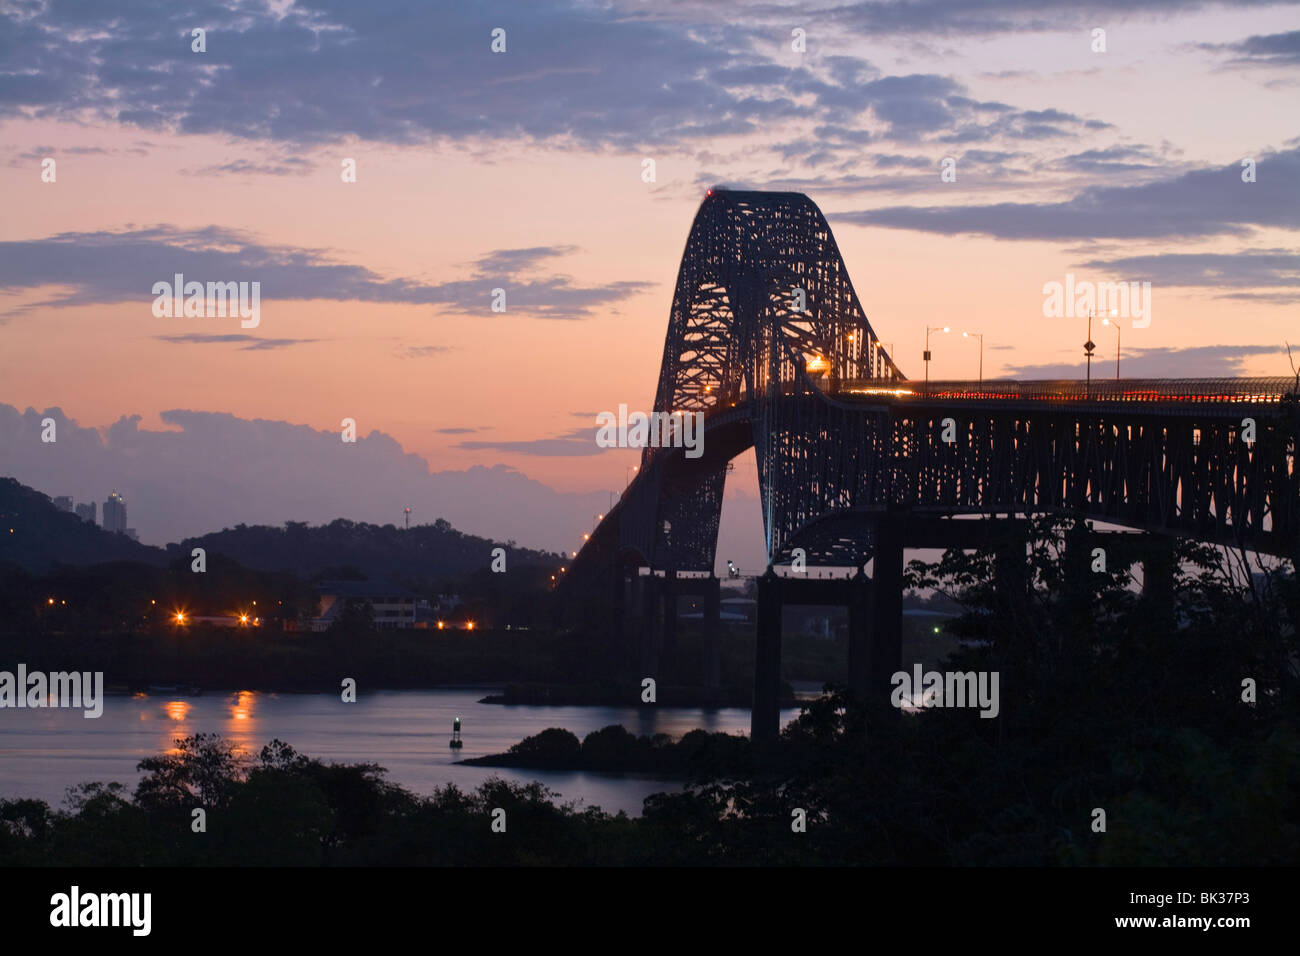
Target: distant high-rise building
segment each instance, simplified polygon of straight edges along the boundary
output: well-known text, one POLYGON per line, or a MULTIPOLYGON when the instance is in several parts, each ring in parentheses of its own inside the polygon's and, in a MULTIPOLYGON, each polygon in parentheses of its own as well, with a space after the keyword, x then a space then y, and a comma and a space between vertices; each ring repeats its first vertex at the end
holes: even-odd
POLYGON ((74 507, 73 500, 70 496, 57 496, 53 498, 53 504, 56 509, 66 512, 72 512, 74 507))
POLYGON ((93 524, 97 524, 97 505, 94 501, 77 505, 75 507, 75 512, 78 517, 93 524))
POLYGON ((126 528, 124 534, 133 541, 139 542, 139 539, 137 530, 133 528, 126 528))
POLYGON ((103 508, 103 516, 102 527, 107 531, 125 534, 127 527, 127 513, 125 499, 114 490, 105 502, 103 508))

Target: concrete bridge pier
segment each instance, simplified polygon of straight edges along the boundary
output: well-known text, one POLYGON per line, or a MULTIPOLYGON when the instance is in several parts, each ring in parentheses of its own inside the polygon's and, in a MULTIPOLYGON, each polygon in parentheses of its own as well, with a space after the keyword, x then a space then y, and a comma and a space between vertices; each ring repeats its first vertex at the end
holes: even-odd
POLYGON ((1141 544, 1142 590, 1143 597, 1157 612, 1172 619, 1174 612, 1174 584, 1177 561, 1175 555, 1176 543, 1173 537, 1161 535, 1151 535, 1141 544))
POLYGON ((873 607, 872 596, 873 582, 866 576, 864 568, 860 566, 850 583, 848 647, 848 683, 850 691, 860 699, 866 701, 869 692, 871 652, 870 643, 871 630, 870 619, 873 607))
POLYGON ((628 665, 631 624, 629 617, 629 592, 633 583, 622 568, 616 568, 611 579, 611 639, 607 645, 610 649, 607 661, 609 673, 619 673, 628 665))
POLYGON ((774 742, 779 735, 779 707, 781 654, 782 582, 770 567, 757 583, 756 642, 754 673, 754 696, 751 711, 751 740, 756 746, 774 742))
POLYGON ((893 675, 902 668, 902 622, 904 551, 904 520, 902 515, 888 514, 876 522, 871 596, 871 626, 868 670, 864 701, 868 709, 882 714, 889 711, 893 675))
POLYGON ((711 575, 705 583, 703 608, 702 659, 702 682, 706 691, 717 691, 720 686, 720 645, 721 641, 720 596, 720 579, 711 575))
POLYGON ((876 526, 874 578, 869 580, 860 568, 852 578, 818 579, 798 576, 778 577, 771 568, 758 580, 758 595, 754 693, 751 721, 751 738, 756 744, 774 741, 779 734, 782 609, 787 604, 845 605, 849 610, 849 682, 851 690, 869 708, 881 714, 890 709, 891 676, 901 669, 904 524, 901 516, 891 515, 880 518, 876 526))
POLYGON ((657 678, 659 665, 659 642, 658 615, 661 591, 659 577, 652 575, 638 575, 640 629, 638 634, 636 666, 638 680, 648 676, 657 678))
MULTIPOLYGON (((659 645, 660 653, 659 665, 666 663, 671 667, 675 661, 677 652, 678 598, 679 594, 678 579, 675 570, 669 569, 660 583, 660 594, 662 601, 662 616, 663 625, 662 640, 659 645)), ((658 676, 647 674, 646 676, 658 676)))

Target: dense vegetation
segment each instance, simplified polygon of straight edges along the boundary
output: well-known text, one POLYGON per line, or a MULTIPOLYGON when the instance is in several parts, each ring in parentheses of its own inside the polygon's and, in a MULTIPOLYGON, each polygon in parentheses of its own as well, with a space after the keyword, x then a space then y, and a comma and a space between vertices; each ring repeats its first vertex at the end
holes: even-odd
POLYGON ((692 730, 676 741, 668 734, 636 736, 620 725, 611 725, 590 733, 581 741, 570 731, 560 728, 549 728, 512 746, 508 753, 466 760, 469 765, 657 774, 690 779, 708 779, 720 776, 731 777, 750 774, 755 768, 749 739, 743 736, 692 730))
POLYGON ((40 571, 60 563, 137 562, 159 566, 167 562, 164 550, 141 544, 123 535, 106 532, 96 525, 54 507, 49 497, 7 476, 0 479, 0 564, 15 564, 29 570, 40 571))
MULTIPOLYGON (((705 760, 688 790, 649 797, 640 819, 555 804, 546 789, 491 780, 470 794, 449 786, 422 797, 390 784, 376 766, 329 766, 302 756, 277 742, 247 763, 219 739, 192 738, 141 766, 147 772, 132 796, 114 785, 81 787, 61 810, 30 799, 0 802, 0 864, 528 864, 1181 864, 1282 865, 1300 858, 1300 716, 1297 712, 1297 623, 1300 607, 1294 572, 1252 569, 1231 554, 1183 543, 1169 556, 1167 587, 1154 575, 1144 594, 1130 588, 1127 559, 1115 552, 1106 571, 1091 571, 1086 535, 1046 521, 1034 531, 1030 559, 1011 568, 994 554, 948 554, 934 566, 912 565, 910 582, 944 589, 966 609, 957 627, 976 641, 954 654, 946 667, 1000 673, 1001 713, 990 721, 971 709, 933 709, 909 718, 836 692, 808 704, 771 751, 751 754, 752 763, 705 760), (191 832, 191 810, 208 809, 207 833, 191 832), (492 832, 493 810, 505 810, 507 832, 492 832), (1094 829, 1097 809, 1106 811, 1106 831, 1094 829), (796 832, 797 810, 806 814, 806 832, 796 832)), ((576 742, 560 732, 521 746, 570 751, 576 742)), ((607 732, 594 743, 613 755, 641 745, 607 732)))
POLYGON ((488 570, 494 547, 506 549, 508 567, 545 566, 548 575, 564 561, 563 555, 519 547, 512 541, 502 543, 458 531, 443 519, 405 529, 389 524, 382 526, 340 518, 319 527, 291 520, 282 527, 238 525, 160 548, 144 545, 55 508, 50 497, 10 478, 0 478, 0 565, 14 565, 39 575, 59 566, 83 566, 109 562, 127 562, 159 568, 169 564, 188 568, 193 547, 204 548, 210 561, 217 555, 252 571, 285 572, 305 580, 335 576, 393 580, 417 590, 451 590, 464 577, 488 570))
POLYGON ((547 576, 565 561, 562 555, 521 548, 512 541, 502 543, 458 531, 443 519, 405 529, 389 524, 382 526, 340 518, 320 527, 292 521, 281 527, 236 525, 236 527, 185 540, 169 547, 187 556, 195 546, 204 548, 209 554, 221 553, 249 568, 290 572, 305 578, 336 575, 331 569, 352 568, 361 576, 373 579, 392 579, 417 589, 447 587, 476 572, 500 579, 489 571, 493 549, 500 547, 506 551, 507 567, 546 566, 547 576))

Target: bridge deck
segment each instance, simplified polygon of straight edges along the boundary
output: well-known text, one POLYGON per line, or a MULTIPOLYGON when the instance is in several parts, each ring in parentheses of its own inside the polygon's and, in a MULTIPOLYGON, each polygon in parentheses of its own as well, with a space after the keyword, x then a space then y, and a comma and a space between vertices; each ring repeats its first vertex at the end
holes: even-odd
POLYGON ((1300 398, 1300 388, 1292 377, 1263 378, 1160 379, 1068 380, 903 381, 873 380, 842 381, 827 389, 827 393, 841 399, 859 398, 896 401, 958 400, 1066 403, 1073 402, 1178 405, 1229 404, 1280 404, 1300 398))

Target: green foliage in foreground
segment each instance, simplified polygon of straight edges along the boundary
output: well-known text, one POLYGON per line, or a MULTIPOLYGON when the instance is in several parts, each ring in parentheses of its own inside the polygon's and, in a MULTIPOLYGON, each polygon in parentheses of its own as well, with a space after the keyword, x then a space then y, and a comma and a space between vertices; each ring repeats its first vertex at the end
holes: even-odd
MULTIPOLYGON (((318 864, 331 865, 697 864, 1040 865, 1284 865, 1300 859, 1300 712, 1297 706, 1297 627, 1300 599, 1293 570, 1251 568, 1234 556, 1193 545, 1178 545, 1167 585, 1141 594, 1129 586, 1127 566, 1115 554, 1103 574, 1076 566, 1091 549, 1070 544, 1068 531, 1046 522, 1035 530, 1024 566, 1009 575, 994 555, 951 552, 935 565, 911 567, 911 584, 942 590, 966 610, 951 627, 968 641, 943 667, 999 673, 1001 707, 996 719, 982 719, 976 709, 934 709, 913 717, 864 705, 839 689, 806 705, 770 753, 751 753, 752 768, 729 773, 723 760, 712 761, 713 779, 649 798, 639 819, 556 803, 547 788, 491 779, 469 794, 449 785, 423 797, 391 784, 376 765, 326 765, 276 741, 248 760, 217 737, 182 739, 175 751, 142 762, 145 775, 132 795, 116 784, 82 786, 57 810, 35 800, 0 801, 0 865, 318 864), (191 811, 207 809, 207 833, 191 832, 191 811), (491 830, 496 808, 506 810, 506 833, 491 830), (806 833, 792 829, 796 808, 806 813, 806 833), (1097 809, 1105 811, 1106 832, 1092 829, 1097 809), (1243 680, 1254 684, 1254 701, 1243 700, 1243 680)), ((602 730, 580 745, 612 758, 629 752, 628 736, 602 730)), ((577 740, 554 730, 521 746, 572 757, 577 740)))
POLYGON ((611 725, 590 733, 581 741, 570 731, 560 728, 549 728, 512 746, 508 753, 466 760, 470 765, 567 770, 586 770, 670 775, 685 779, 704 779, 748 775, 755 769, 749 738, 739 735, 692 730, 676 741, 668 734, 636 736, 620 725, 611 725))

